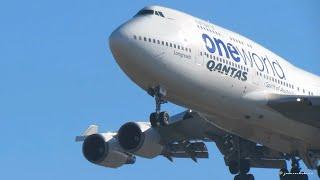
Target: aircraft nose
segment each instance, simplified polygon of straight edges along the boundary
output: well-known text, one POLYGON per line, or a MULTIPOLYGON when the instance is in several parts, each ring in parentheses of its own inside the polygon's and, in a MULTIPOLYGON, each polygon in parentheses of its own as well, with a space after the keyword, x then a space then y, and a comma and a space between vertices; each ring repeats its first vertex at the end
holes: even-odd
POLYGON ((112 32, 110 36, 109 37, 109 45, 111 50, 113 54, 113 55, 117 57, 118 54, 119 56, 120 50, 124 48, 123 45, 124 45, 125 37, 126 37, 123 31, 123 28, 120 27, 118 28, 112 32))
POLYGON ((113 31, 109 37, 109 46, 114 58, 119 65, 122 66, 129 61, 133 59, 134 52, 133 51, 133 47, 135 44, 133 40, 133 33, 135 32, 134 25, 131 21, 122 25, 113 31))

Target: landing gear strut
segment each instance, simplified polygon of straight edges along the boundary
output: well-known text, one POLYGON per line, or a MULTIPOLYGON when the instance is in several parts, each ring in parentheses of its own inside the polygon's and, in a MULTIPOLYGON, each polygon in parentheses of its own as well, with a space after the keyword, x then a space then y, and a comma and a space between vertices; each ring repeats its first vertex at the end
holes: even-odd
POLYGON ((165 111, 161 112, 161 105, 168 102, 163 98, 166 96, 166 91, 162 88, 159 86, 158 86, 154 88, 150 88, 148 91, 148 95, 149 94, 155 98, 155 103, 156 107, 155 112, 151 113, 150 116, 150 122, 153 128, 154 127, 165 126, 169 124, 169 114, 165 111))

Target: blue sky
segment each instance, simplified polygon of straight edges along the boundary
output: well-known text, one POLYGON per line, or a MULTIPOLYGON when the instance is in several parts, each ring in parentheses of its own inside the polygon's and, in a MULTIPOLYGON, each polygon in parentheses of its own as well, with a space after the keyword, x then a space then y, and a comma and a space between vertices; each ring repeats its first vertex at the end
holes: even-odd
MULTIPOLYGON (((74 142, 74 137, 80 133, 90 124, 96 123, 101 126, 101 130, 117 130, 125 121, 146 120, 150 113, 154 108, 153 99, 127 78, 114 61, 108 46, 108 37, 115 28, 133 16, 138 10, 147 5, 158 4, 178 9, 207 20, 246 36, 261 44, 300 67, 320 75, 320 61, 319 57, 320 47, 320 1, 316 0, 303 1, 293 0, 244 1, 220 0, 209 1, 198 0, 194 3, 183 1, 108 1, 104 0, 90 1, 64 1, 60 0, 52 1, 36 0, 20 1, 13 0, 0 3, 0 122, 0 166, 2 179, 92 179, 160 179, 232 179, 223 161, 223 157, 212 143, 208 145, 210 152, 210 160, 200 160, 197 165, 191 160, 177 159, 173 164, 161 156, 153 160, 138 158, 135 166, 125 166, 117 170, 104 168, 91 164, 84 159, 81 153, 81 144, 74 142)), ((253 169, 256 179, 276 179, 279 170, 253 169)), ((164 106, 171 114, 179 112, 182 108, 169 104, 164 106)))

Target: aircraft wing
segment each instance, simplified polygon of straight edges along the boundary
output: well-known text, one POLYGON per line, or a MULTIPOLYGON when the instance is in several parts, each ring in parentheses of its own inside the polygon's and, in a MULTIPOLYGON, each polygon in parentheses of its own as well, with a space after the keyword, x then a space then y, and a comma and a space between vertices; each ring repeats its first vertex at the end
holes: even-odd
POLYGON ((250 161, 252 167, 277 168, 285 167, 284 155, 274 151, 266 147, 260 146, 255 143, 241 138, 235 135, 229 133, 210 123, 207 118, 211 118, 197 112, 188 110, 170 117, 169 125, 152 128, 150 122, 129 122, 121 126, 117 132, 99 133, 97 126, 93 125, 89 126, 87 130, 79 136, 76 137, 76 141, 83 142, 83 153, 87 160, 95 164, 107 167, 116 168, 126 164, 133 164, 136 156, 147 158, 153 158, 159 155, 165 156, 168 160, 173 161, 173 158, 189 158, 196 162, 198 158, 208 158, 209 156, 205 142, 214 142, 224 157, 226 165, 228 165, 238 158, 238 151, 246 152, 246 156, 250 161), (243 144, 239 147, 236 142, 243 144))
POLYGON ((158 127, 158 131, 161 136, 163 142, 168 143, 178 141, 194 140, 209 141, 207 133, 211 132, 209 133, 215 132, 216 135, 220 135, 221 136, 225 134, 225 132, 209 123, 204 116, 203 117, 200 113, 189 110, 188 110, 175 115, 171 117, 170 118, 170 122, 168 126, 158 127))
POLYGON ((195 162, 197 158, 207 158, 208 156, 207 149, 205 153, 196 153, 194 154, 184 150, 179 150, 178 146, 175 146, 175 141, 180 143, 197 140, 199 144, 194 144, 195 152, 201 152, 197 150, 206 149, 204 142, 214 142, 224 157, 225 162, 228 166, 233 160, 238 158, 238 151, 242 151, 250 162, 252 167, 267 168, 281 168, 286 166, 284 154, 265 147, 232 134, 221 129, 208 121, 208 119, 212 118, 197 112, 193 112, 188 110, 170 118, 170 122, 168 126, 160 127, 158 131, 164 143, 168 144, 168 153, 164 152, 162 155, 166 157, 170 160, 173 160, 169 157, 175 157, 177 158, 182 157, 186 158, 187 157, 192 158, 195 162), (186 155, 182 156, 176 153, 177 152, 187 152, 186 155), (242 145, 238 147, 234 143, 238 142, 242 145))
POLYGON ((208 151, 204 142, 209 141, 214 141, 208 137, 208 133, 212 134, 213 132, 215 136, 221 136, 225 135, 225 132, 209 123, 206 118, 200 115, 199 113, 189 110, 175 115, 170 118, 170 124, 162 127, 158 127, 157 129, 161 137, 162 144, 166 144, 166 148, 161 154, 166 157, 171 161, 173 157, 176 158, 190 158, 195 161, 198 158, 208 158, 209 156, 208 151))
POLYGON ((273 94, 269 96, 268 100, 267 105, 274 110, 293 120, 306 124, 320 128, 320 97, 318 96, 299 96, 273 94))

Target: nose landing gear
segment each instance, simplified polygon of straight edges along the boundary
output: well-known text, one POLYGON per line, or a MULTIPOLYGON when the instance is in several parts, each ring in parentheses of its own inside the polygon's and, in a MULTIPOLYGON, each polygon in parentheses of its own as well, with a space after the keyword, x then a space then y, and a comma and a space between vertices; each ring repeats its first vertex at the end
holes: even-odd
POLYGON ((166 95, 166 90, 162 88, 160 87, 162 86, 158 86, 154 88, 150 88, 147 93, 155 98, 155 103, 156 107, 155 112, 151 113, 149 119, 152 126, 153 127, 165 126, 169 124, 169 114, 165 111, 161 112, 161 105, 167 103, 167 102, 164 98, 166 95))

